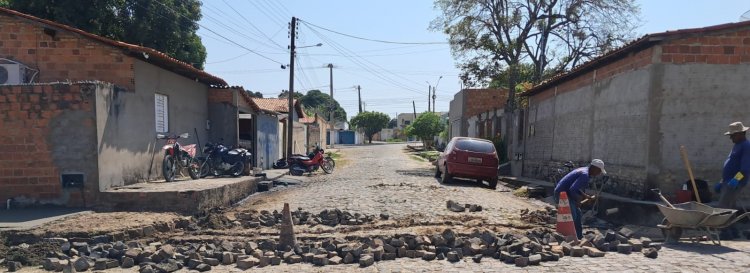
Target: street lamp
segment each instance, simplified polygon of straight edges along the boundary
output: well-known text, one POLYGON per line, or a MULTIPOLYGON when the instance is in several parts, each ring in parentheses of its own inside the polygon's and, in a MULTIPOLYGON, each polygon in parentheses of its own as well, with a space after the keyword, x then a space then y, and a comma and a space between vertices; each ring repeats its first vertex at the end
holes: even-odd
MULTIPOLYGON (((432 88, 432 111, 433 113, 436 112, 435 105, 436 96, 437 86, 438 86, 440 81, 443 77, 441 74, 438 79, 435 86, 433 87, 432 88)), ((430 84, 427 80, 426 83, 430 84)), ((428 99, 428 103, 429 105, 429 101, 428 99)))

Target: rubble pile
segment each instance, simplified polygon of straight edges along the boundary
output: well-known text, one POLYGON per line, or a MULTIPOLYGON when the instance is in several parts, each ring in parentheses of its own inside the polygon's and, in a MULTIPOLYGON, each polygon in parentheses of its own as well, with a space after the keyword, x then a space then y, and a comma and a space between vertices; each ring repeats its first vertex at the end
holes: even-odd
POLYGON ((464 212, 468 210, 470 212, 479 212, 483 210, 483 208, 481 205, 473 204, 461 204, 457 202, 451 200, 447 200, 446 205, 447 209, 453 212, 464 212))
POLYGON ((552 224, 556 223, 557 210, 548 206, 544 208, 546 209, 532 211, 528 209, 522 209, 520 215, 520 219, 526 222, 536 224, 552 224))
MULTIPOLYGON (((78 272, 90 270, 103 270, 116 267, 129 268, 138 266, 141 273, 168 273, 184 268, 205 272, 219 265, 233 266, 243 270, 251 268, 278 265, 282 263, 309 263, 319 266, 346 264, 358 264, 364 268, 378 261, 406 258, 421 259, 426 261, 441 260, 456 262, 469 258, 478 264, 484 258, 493 258, 522 267, 555 261, 565 256, 580 257, 603 257, 608 252, 617 252, 625 254, 641 251, 645 257, 656 258, 661 244, 651 242, 649 238, 631 239, 616 231, 590 232, 581 240, 570 239, 548 229, 538 228, 527 232, 525 235, 499 234, 487 231, 461 235, 448 228, 439 234, 425 235, 404 234, 389 236, 312 239, 300 241, 294 246, 282 246, 276 239, 241 242, 222 241, 204 242, 174 242, 170 244, 155 242, 146 245, 137 241, 125 242, 92 243, 56 238, 62 244, 59 250, 49 252, 42 263, 44 270, 78 272)), ((8 265, 16 268, 18 264, 9 261, 8 265)))
MULTIPOLYGON (((315 214, 299 208, 291 212, 293 224, 298 225, 304 224, 312 226, 319 225, 335 226, 340 225, 360 225, 373 222, 376 216, 350 212, 337 209, 327 209, 315 214)), ((243 226, 247 228, 256 228, 261 226, 268 227, 272 227, 280 224, 282 219, 282 214, 277 211, 270 212, 265 210, 258 213, 241 213, 236 216, 243 221, 243 226)), ((387 220, 387 216, 381 214, 381 219, 387 220)))

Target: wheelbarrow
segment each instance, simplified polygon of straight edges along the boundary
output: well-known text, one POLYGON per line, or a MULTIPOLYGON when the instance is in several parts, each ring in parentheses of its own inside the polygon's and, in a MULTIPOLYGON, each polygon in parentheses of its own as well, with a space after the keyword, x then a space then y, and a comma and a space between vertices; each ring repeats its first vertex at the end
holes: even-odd
POLYGON ((666 242, 675 242, 679 241, 684 229, 691 229, 701 231, 716 245, 721 245, 719 234, 719 230, 730 226, 738 221, 750 216, 750 212, 738 215, 737 210, 714 208, 710 206, 692 201, 673 205, 662 195, 659 189, 652 189, 667 205, 656 204, 660 211, 665 217, 660 225, 656 225, 662 230, 666 242))

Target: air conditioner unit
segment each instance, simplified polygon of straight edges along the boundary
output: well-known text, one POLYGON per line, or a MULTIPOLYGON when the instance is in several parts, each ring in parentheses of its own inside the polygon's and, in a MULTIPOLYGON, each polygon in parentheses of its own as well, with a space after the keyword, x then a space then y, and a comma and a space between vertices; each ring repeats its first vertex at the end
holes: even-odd
POLYGON ((20 84, 24 82, 25 69, 22 65, 18 64, 0 64, 0 85, 6 84, 4 85, 20 84))

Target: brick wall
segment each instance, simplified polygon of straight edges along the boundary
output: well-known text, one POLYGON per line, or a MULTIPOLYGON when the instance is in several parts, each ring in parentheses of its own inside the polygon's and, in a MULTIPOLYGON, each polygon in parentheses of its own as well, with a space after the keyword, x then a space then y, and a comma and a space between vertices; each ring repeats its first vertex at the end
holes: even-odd
POLYGON ((498 89, 485 89, 477 90, 472 89, 468 90, 465 90, 465 107, 463 117, 470 117, 478 115, 489 110, 501 108, 505 105, 507 98, 507 91, 498 89))
POLYGON ((39 23, 6 15, 0 15, 0 58, 7 58, 24 64, 39 71, 34 82, 80 81, 91 80, 98 80, 113 83, 129 90, 134 90, 133 58, 125 55, 122 50, 84 38, 77 34, 59 30, 45 32, 45 27, 39 23))
POLYGON ((660 60, 665 63, 683 64, 694 63, 717 64, 737 64, 750 62, 750 29, 718 33, 709 35, 690 37, 680 37, 662 43, 662 52, 660 60))
POLYGON ((227 103, 233 105, 234 105, 234 97, 233 92, 234 94, 235 89, 210 88, 209 87, 208 98, 208 102, 211 103, 227 103))
POLYGON ((15 198, 17 202, 24 203, 29 202, 50 203, 66 205, 80 205, 83 201, 80 190, 63 190, 61 182, 60 174, 71 170, 82 171, 87 178, 84 182, 87 199, 92 200, 89 196, 96 193, 96 145, 90 145, 91 138, 96 141, 95 132, 94 95, 95 89, 92 84, 55 84, 45 85, 0 86, 0 148, 3 154, 0 158, 0 200, 15 198), (72 154, 80 159, 76 162, 69 162, 67 155, 72 154), (89 152, 75 151, 84 144, 89 152), (71 131, 75 131, 76 135, 64 136, 71 131))

